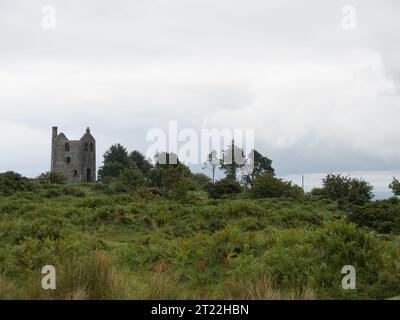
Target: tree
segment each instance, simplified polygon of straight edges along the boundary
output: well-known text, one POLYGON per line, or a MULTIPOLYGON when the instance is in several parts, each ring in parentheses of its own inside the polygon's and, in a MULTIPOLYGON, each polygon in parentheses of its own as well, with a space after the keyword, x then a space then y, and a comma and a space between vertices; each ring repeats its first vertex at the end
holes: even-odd
POLYGON ((275 171, 272 167, 272 160, 253 149, 250 153, 248 159, 249 157, 249 162, 246 166, 248 171, 244 176, 243 174, 242 181, 246 186, 250 186, 257 176, 261 175, 266 173, 274 175, 275 171))
POLYGON ((125 186, 129 189, 134 189, 138 187, 139 186, 144 184, 144 177, 142 172, 138 169, 131 166, 131 167, 124 168, 117 179, 118 182, 125 186))
POLYGON ((129 154, 129 158, 143 174, 146 175, 152 167, 152 164, 147 160, 143 154, 138 151, 135 150, 129 154))
POLYGON ((332 199, 335 200, 346 197, 349 194, 350 190, 350 186, 351 178, 348 176, 343 176, 339 174, 336 175, 332 174, 328 174, 322 181, 323 188, 327 196, 332 199))
POLYGON ((149 178, 152 186, 157 187, 165 191, 166 194, 174 198, 183 198, 189 190, 193 190, 195 186, 192 179, 192 173, 188 167, 180 162, 176 154, 172 153, 163 152, 155 154, 156 165, 149 171, 149 178))
POLYGON ((223 156, 220 162, 220 169, 223 170, 226 176, 226 179, 235 180, 237 179, 237 173, 245 164, 245 158, 243 150, 235 145, 235 142, 233 138, 231 145, 224 151, 223 156))
POLYGON ((368 182, 361 179, 353 178, 350 183, 350 191, 348 196, 346 200, 352 204, 363 205, 374 197, 373 192, 373 186, 369 183, 368 182))
POLYGON ((353 178, 339 174, 336 175, 332 174, 328 174, 322 181, 323 189, 328 197, 334 200, 340 200, 340 202, 344 204, 348 203, 361 205, 373 198, 373 192, 372 194, 373 187, 371 184, 361 179, 353 178))
POLYGON ((393 178, 393 179, 391 183, 390 182, 389 187, 392 191, 395 196, 399 196, 400 194, 400 181, 394 177, 393 178))
POLYGON ((207 167, 211 169, 212 173, 212 180, 214 183, 215 179, 215 172, 217 167, 220 162, 220 161, 217 157, 217 152, 214 150, 213 150, 208 154, 207 161, 203 164, 206 166, 202 169, 204 169, 207 167))
POLYGON ((104 163, 111 162, 118 162, 127 165, 130 163, 130 158, 129 160, 127 149, 123 146, 119 143, 112 145, 103 155, 104 159, 104 163))
POLYGON ((134 164, 130 158, 129 159, 128 153, 125 147, 118 143, 111 146, 110 149, 105 152, 103 156, 104 160, 103 161, 103 166, 99 170, 98 174, 99 180, 105 182, 112 178, 117 178, 124 169, 131 166, 134 166, 134 164))

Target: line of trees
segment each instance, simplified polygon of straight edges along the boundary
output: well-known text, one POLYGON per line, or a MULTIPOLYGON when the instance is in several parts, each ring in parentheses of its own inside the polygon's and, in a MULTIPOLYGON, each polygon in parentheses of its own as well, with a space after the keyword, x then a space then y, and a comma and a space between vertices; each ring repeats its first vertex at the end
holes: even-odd
MULTIPOLYGON (((173 153, 161 152, 155 155, 153 162, 138 151, 129 152, 120 144, 113 145, 104 154, 103 166, 99 170, 99 181, 110 185, 116 190, 122 191, 136 188, 143 185, 161 190, 168 195, 179 196, 185 195, 187 191, 204 190, 213 198, 231 197, 247 189, 253 198, 274 197, 289 197, 298 198, 304 196, 304 191, 299 186, 276 177, 271 159, 256 150, 252 150, 249 155, 245 155, 243 149, 237 146, 233 139, 231 143, 223 152, 220 160, 217 155, 217 151, 213 150, 209 154, 204 168, 209 168, 212 173, 212 179, 201 173, 193 174, 187 166, 180 162, 177 156, 173 153), (225 174, 225 178, 215 181, 215 174, 217 167, 225 174)), ((310 196, 324 197, 337 201, 341 206, 352 205, 363 205, 373 199, 373 186, 365 180, 339 174, 328 174, 322 181, 322 188, 315 188, 310 192, 310 196)), ((400 195, 400 181, 394 178, 389 186, 395 195, 400 195)))
MULTIPOLYGON (((189 191, 207 191, 211 198, 231 197, 246 190, 249 195, 254 198, 277 197, 286 197, 299 198, 305 195, 303 190, 297 185, 279 178, 275 174, 271 159, 256 150, 252 150, 249 155, 245 155, 243 149, 237 146, 233 139, 231 144, 224 150, 220 160, 214 150, 210 152, 204 168, 209 168, 212 173, 212 179, 202 173, 192 173, 188 166, 180 162, 177 156, 173 153, 161 152, 155 155, 153 161, 138 151, 129 152, 125 147, 120 144, 112 145, 104 154, 103 164, 98 173, 98 181, 117 193, 136 189, 140 187, 153 188, 152 192, 173 197, 185 197, 189 191), (218 168, 226 175, 223 179, 215 181, 215 173, 218 168)), ((322 181, 322 187, 313 189, 308 195, 312 197, 325 197, 337 202, 342 206, 357 205, 362 206, 369 202, 373 199, 373 186, 365 180, 339 174, 328 174, 322 181)), ((0 173, 0 193, 7 195, 19 190, 28 192, 32 187, 31 180, 13 172, 0 173)), ((57 172, 46 172, 33 180, 40 184, 63 184, 66 180, 62 174, 57 172)), ((389 186, 395 196, 400 196, 400 181, 394 177, 389 186)))

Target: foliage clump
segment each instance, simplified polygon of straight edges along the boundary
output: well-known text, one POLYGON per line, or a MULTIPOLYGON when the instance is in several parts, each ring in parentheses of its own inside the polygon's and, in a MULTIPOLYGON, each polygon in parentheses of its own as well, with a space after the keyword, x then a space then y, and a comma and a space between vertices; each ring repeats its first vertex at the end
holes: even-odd
POLYGON ((21 191, 27 191, 32 189, 33 187, 32 182, 18 173, 11 171, 9 171, 4 173, 0 173, 0 194, 7 196, 11 195, 16 192, 21 191))
POLYGON ((301 198, 303 195, 303 190, 299 186, 295 185, 290 182, 284 181, 276 177, 273 174, 267 173, 256 177, 250 189, 250 195, 254 198, 273 198, 286 197, 301 198))

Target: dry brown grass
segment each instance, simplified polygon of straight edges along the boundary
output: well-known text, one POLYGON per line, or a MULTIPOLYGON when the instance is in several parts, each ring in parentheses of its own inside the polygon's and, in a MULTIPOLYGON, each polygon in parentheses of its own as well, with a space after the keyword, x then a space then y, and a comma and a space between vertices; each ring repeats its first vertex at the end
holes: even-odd
POLYGON ((37 300, 43 299, 76 300, 130 299, 172 300, 181 299, 192 299, 211 300, 215 299, 238 300, 309 300, 316 299, 314 292, 310 287, 283 290, 279 288, 266 276, 249 280, 239 280, 232 278, 226 281, 219 290, 213 286, 204 286, 196 288, 190 288, 179 280, 179 275, 167 272, 147 274, 140 277, 130 277, 115 270, 108 257, 101 253, 96 253, 84 259, 71 258, 64 261, 58 268, 56 290, 42 290, 41 285, 41 278, 37 277, 24 283, 23 287, 19 288, 11 281, 0 275, 0 299, 18 299, 37 300))
POLYGON ((301 290, 297 289, 292 289, 284 290, 277 288, 271 280, 267 277, 264 276, 257 279, 249 280, 239 280, 231 279, 227 281, 222 292, 218 298, 220 299, 237 300, 311 300, 315 299, 314 291, 309 287, 302 288, 301 290))
POLYGON ((115 299, 122 299, 126 298, 126 289, 122 282, 122 278, 114 269, 111 262, 107 256, 101 253, 96 253, 83 259, 71 258, 66 259, 58 266, 56 266, 56 290, 44 290, 41 286, 41 275, 33 277, 24 283, 22 287, 17 286, 3 277, 0 277, 0 299, 45 300, 49 299, 66 300, 81 300, 85 299, 92 300, 115 299))
POLYGON ((9 280, 4 276, 0 274, 0 300, 13 299, 17 290, 16 285, 15 287, 14 283, 9 280))
POLYGON ((58 277, 56 293, 57 298, 62 299, 87 299, 91 300, 114 299, 123 299, 125 296, 125 288, 123 284, 122 278, 113 267, 109 258, 105 255, 101 253, 95 253, 94 255, 87 258, 82 261, 73 258, 66 261, 61 265, 60 272, 58 277))
POLYGON ((176 275, 167 274, 163 273, 158 273, 151 276, 148 280, 145 289, 136 296, 136 299, 140 299, 165 300, 188 299, 190 298, 190 293, 183 286, 178 280, 176 275))

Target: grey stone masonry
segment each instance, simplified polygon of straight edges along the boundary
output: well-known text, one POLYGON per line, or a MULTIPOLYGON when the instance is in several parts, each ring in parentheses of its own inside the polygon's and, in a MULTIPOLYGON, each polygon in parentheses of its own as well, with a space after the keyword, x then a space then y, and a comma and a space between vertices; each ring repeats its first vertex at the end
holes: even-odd
POLYGON ((64 133, 58 134, 58 127, 52 127, 52 137, 51 160, 51 172, 62 172, 67 178, 67 183, 96 182, 96 143, 94 138, 91 134, 88 126, 85 133, 80 140, 69 140, 64 133))

